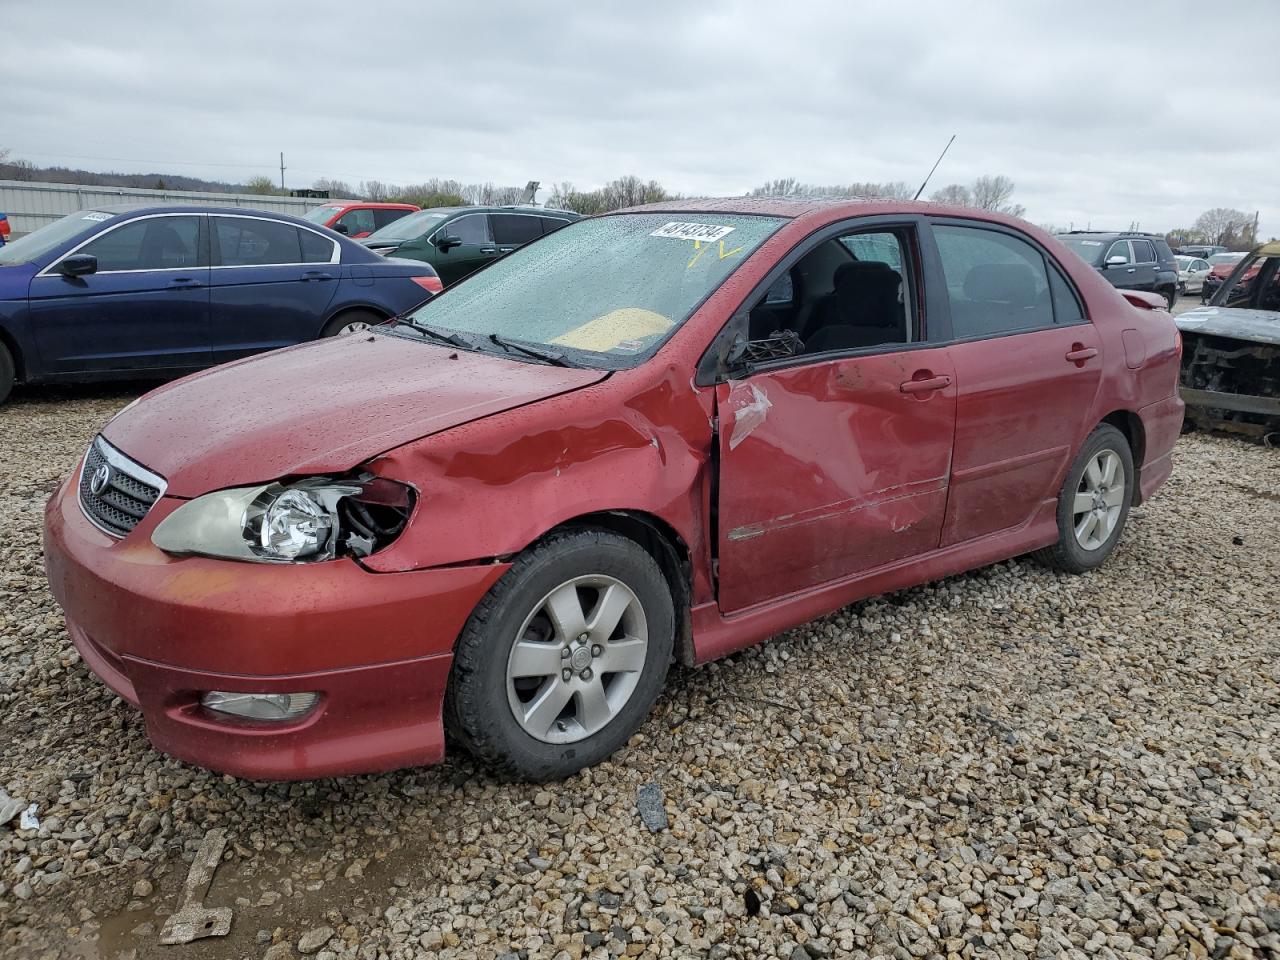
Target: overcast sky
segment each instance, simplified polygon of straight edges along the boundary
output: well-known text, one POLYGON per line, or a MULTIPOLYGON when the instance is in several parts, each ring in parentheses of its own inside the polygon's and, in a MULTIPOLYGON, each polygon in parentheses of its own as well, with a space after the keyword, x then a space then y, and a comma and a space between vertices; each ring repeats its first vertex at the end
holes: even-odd
POLYGON ((686 194, 732 195, 785 175, 816 184, 922 179, 950 134, 959 135, 929 189, 990 172, 1007 174, 1034 222, 1168 230, 1217 205, 1261 211, 1263 236, 1280 235, 1280 97, 1276 96, 1280 2, 1130 2, 782 2, 506 3, 345 2, 265 0, 200 3, 0 0, 5 65, 0 98, 0 146, 41 166, 56 163, 102 171, 169 172, 232 180, 278 174, 278 152, 284 150, 288 186, 308 186, 318 177, 405 183, 439 177, 510 184, 570 181, 584 189, 631 172, 686 194))

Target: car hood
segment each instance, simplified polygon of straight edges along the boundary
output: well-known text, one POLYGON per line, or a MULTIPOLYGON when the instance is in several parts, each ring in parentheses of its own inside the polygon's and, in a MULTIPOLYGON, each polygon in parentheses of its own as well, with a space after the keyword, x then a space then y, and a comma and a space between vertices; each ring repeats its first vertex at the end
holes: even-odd
POLYGON ((197 374, 155 390, 122 411, 102 431, 107 440, 131 458, 167 479, 169 494, 189 498, 217 489, 271 481, 290 475, 342 472, 397 446, 496 413, 599 382, 608 372, 526 363, 383 334, 344 336, 260 355, 197 374))
POLYGON ((1227 337, 1256 342, 1280 345, 1280 312, 1254 309, 1204 306, 1185 312, 1175 318, 1178 328, 1185 332, 1227 337))

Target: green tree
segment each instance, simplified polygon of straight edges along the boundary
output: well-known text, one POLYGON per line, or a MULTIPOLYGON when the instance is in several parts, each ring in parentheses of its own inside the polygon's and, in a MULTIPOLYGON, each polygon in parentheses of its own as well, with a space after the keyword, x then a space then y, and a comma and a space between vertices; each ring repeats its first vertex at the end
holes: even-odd
POLYGON ((246 182, 244 189, 246 193, 265 195, 271 195, 276 193, 277 191, 271 178, 266 176, 255 176, 246 182))

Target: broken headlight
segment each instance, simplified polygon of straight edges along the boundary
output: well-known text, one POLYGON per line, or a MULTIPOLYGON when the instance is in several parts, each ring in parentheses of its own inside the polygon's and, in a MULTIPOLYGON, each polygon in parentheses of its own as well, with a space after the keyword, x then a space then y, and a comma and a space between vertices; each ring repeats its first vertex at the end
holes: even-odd
POLYGON ((402 531, 412 510, 413 492, 408 486, 383 478, 362 474, 345 478, 315 478, 218 491, 197 498, 181 506, 162 521, 152 533, 152 543, 165 552, 261 562, 314 562, 342 556, 364 557, 390 544, 402 531))

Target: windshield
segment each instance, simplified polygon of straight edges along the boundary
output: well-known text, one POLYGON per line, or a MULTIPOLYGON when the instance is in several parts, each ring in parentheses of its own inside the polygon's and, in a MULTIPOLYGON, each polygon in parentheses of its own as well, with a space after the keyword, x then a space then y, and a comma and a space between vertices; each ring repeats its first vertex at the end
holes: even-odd
POLYGON ((0 248, 0 266, 31 262, 59 246, 95 229, 103 222, 116 215, 107 212, 88 210, 72 214, 45 226, 0 248))
POLYGON ((1099 261, 1104 249, 1107 245, 1106 241, 1085 237, 1059 235, 1058 239, 1090 265, 1096 265, 1099 261))
POLYGON ((303 215, 302 219, 318 224, 323 225, 337 213, 343 209, 341 206, 326 205, 314 208, 303 215))
POLYGON ((430 232, 442 221, 457 211, 451 210, 443 212, 424 210, 409 214, 374 232, 364 239, 366 243, 373 243, 377 241, 390 241, 401 242, 417 238, 430 232))
POLYGON ((1180 255, 1175 257, 1175 259, 1179 269, 1185 270, 1189 268, 1193 261, 1193 258, 1189 256, 1182 256, 1180 255))
POLYGON ((414 323, 484 341, 491 335, 544 346, 584 365, 614 368, 634 365, 664 342, 706 297, 785 221, 779 218, 708 213, 636 213, 578 221, 510 254, 418 308, 408 318, 414 323))

